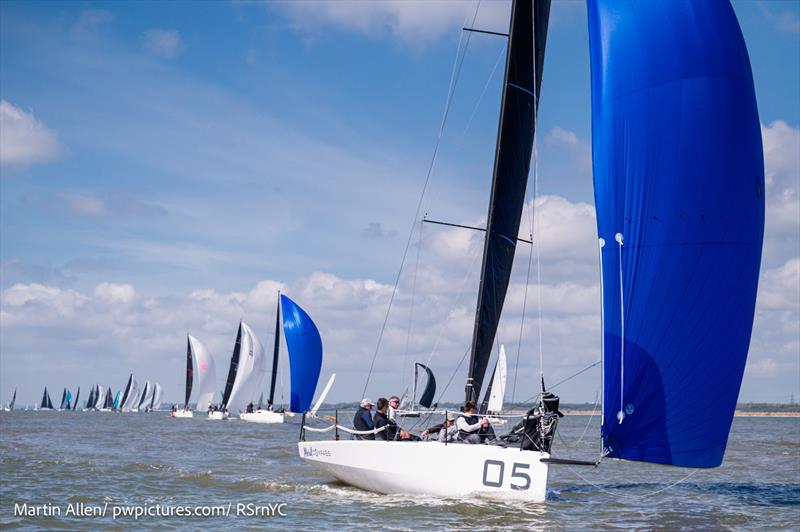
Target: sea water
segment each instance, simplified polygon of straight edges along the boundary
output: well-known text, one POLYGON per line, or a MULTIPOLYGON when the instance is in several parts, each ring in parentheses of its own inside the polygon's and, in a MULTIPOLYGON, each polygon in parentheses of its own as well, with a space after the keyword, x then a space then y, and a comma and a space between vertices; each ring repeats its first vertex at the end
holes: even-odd
MULTIPOLYGON (((371 494, 336 482, 298 458, 299 417, 280 425, 257 425, 237 420, 208 421, 203 414, 191 419, 172 419, 167 412, 144 413, 50 412, 15 411, 0 414, 0 528, 21 527, 41 530, 119 528, 184 529, 234 527, 304 530, 335 529, 344 530, 385 529, 394 530, 487 529, 549 530, 608 529, 795 529, 800 528, 800 418, 735 418, 723 466, 714 469, 697 470, 606 460, 598 467, 552 465, 546 504, 504 503, 475 497, 447 499, 420 496, 371 494)), ((597 416, 566 416, 554 445, 554 456, 593 460, 599 455, 597 416)))

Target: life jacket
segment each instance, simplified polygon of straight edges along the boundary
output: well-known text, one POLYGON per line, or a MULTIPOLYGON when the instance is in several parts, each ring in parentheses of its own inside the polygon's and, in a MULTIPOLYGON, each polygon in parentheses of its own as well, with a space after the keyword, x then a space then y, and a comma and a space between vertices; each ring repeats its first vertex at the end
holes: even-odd
MULTIPOLYGON (((469 426, 479 422, 479 415, 470 415, 462 414, 459 419, 463 418, 469 426)), ((469 432, 459 429, 459 437, 463 439, 464 438, 472 434, 478 434, 478 431, 469 432)))

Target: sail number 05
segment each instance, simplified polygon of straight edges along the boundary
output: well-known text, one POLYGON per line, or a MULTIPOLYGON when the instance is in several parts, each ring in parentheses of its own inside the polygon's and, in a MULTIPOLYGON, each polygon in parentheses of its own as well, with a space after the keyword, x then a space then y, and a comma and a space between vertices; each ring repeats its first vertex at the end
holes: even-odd
MULTIPOLYGON (((500 488, 503 486, 505 470, 505 463, 501 461, 488 459, 484 462, 482 482, 484 486, 500 488)), ((531 479, 525 470, 530 470, 530 465, 525 463, 513 463, 510 476, 511 480, 510 487, 513 490, 523 491, 529 489, 531 485, 531 479)))

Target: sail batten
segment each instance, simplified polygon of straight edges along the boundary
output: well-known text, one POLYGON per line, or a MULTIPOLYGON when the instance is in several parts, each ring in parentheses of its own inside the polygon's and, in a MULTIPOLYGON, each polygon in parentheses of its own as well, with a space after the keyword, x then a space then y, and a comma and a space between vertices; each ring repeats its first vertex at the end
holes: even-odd
POLYGON ((690 467, 716 467, 722 461, 743 374, 752 329, 764 227, 764 171, 759 119, 746 45, 731 5, 726 1, 639 2, 627 0, 588 0, 592 94, 593 165, 598 235, 605 243, 601 248, 603 296, 603 444, 610 457, 690 467))
POLYGON ((506 295, 515 253, 530 166, 535 130, 535 119, 541 83, 550 4, 550 0, 516 1, 512 5, 512 12, 497 141, 478 298, 466 388, 466 400, 478 401, 506 295))

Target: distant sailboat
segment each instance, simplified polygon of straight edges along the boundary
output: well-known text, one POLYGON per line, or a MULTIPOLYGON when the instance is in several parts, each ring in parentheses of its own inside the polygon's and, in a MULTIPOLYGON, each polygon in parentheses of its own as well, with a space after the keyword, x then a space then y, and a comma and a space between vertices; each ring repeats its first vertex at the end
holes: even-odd
POLYGON ((255 411, 242 413, 239 416, 242 421, 266 424, 283 423, 284 419, 283 412, 274 412, 274 395, 276 384, 281 333, 280 332, 280 295, 279 295, 276 313, 276 317, 272 368, 270 392, 267 410, 262 410, 263 391, 261 395, 255 411))
MULTIPOLYGON (((480 414, 487 414, 491 416, 497 416, 502 414, 504 398, 506 388, 507 372, 507 363, 504 345, 501 344, 499 354, 489 386, 486 391, 483 401, 479 410, 480 414)), ((505 419, 498 417, 489 417, 490 421, 494 426, 506 424, 505 419)))
POLYGON ((86 411, 90 411, 94 409, 97 401, 97 385, 93 385, 90 390, 90 394, 87 400, 83 410, 86 411))
POLYGON ((198 412, 206 411, 213 396, 216 383, 216 373, 214 359, 204 345, 195 337, 187 334, 186 379, 184 408, 176 410, 172 415, 179 418, 189 418, 193 416, 190 403, 193 390, 196 396, 196 408, 198 412))
POLYGON ((126 400, 122 401, 120 410, 124 412, 132 412, 138 401, 139 397, 139 390, 138 381, 134 378, 132 384, 126 400))
POLYGON ((13 411, 16 398, 16 389, 15 387, 12 397, 11 401, 8 404, 3 410, 7 412, 13 411))
POLYGON ((153 390, 152 396, 150 400, 148 411, 156 411, 160 408, 161 402, 162 388, 159 383, 155 383, 153 390))
POLYGON ((132 409, 133 413, 134 412, 144 411, 146 407, 146 402, 150 397, 152 389, 150 381, 149 380, 145 382, 145 385, 140 395, 138 400, 132 409))
POLYGON ((62 398, 60 406, 58 409, 60 411, 68 411, 71 409, 72 399, 72 394, 68 389, 64 388, 64 390, 62 394, 62 398))
POLYGON ((51 400, 48 392, 45 386, 41 402, 39 406, 39 410, 54 410, 53 404, 51 400))
POLYGON ((266 360, 263 347, 252 329, 245 322, 240 322, 235 345, 231 360, 223 398, 218 410, 209 412, 208 418, 217 420, 227 418, 229 411, 243 411, 248 403, 253 401, 256 395, 263 386, 266 373, 266 360))
POLYGON ((429 409, 433 407, 433 402, 436 390, 436 381, 432 370, 427 366, 421 363, 417 362, 414 368, 414 380, 412 390, 412 398, 410 406, 397 411, 398 417, 419 417, 420 415, 430 411, 421 411, 416 408, 419 406, 429 409), (417 402, 417 393, 419 377, 419 368, 425 371, 427 378, 423 393, 417 402))
POLYGON ((78 403, 80 395, 80 385, 77 389, 77 391, 75 397, 73 402, 72 400, 72 410, 77 412, 78 408, 78 403))

